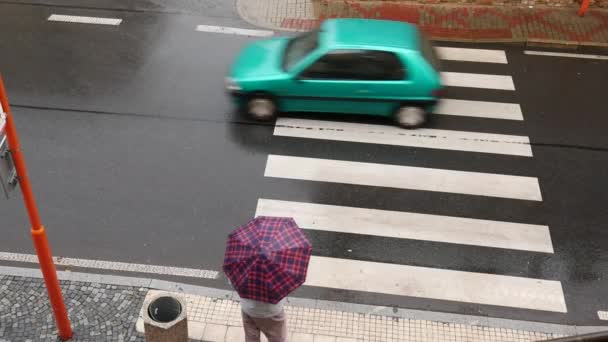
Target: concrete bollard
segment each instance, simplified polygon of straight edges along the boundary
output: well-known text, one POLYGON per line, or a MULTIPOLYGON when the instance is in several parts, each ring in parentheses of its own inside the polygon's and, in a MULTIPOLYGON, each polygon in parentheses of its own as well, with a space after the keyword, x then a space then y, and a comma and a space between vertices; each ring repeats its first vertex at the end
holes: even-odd
POLYGON ((164 294, 160 294, 150 298, 144 305, 144 326, 145 338, 147 342, 188 342, 188 331, 186 311, 186 306, 184 301, 180 298, 164 294))

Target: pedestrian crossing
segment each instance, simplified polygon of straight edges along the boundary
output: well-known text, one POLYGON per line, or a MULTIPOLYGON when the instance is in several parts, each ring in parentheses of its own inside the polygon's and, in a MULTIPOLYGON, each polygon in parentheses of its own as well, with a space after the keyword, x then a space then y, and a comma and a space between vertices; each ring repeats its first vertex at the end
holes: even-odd
MULTIPOLYGON (((275 139, 290 139, 290 146, 301 144, 302 148, 268 155, 264 172, 266 179, 313 187, 316 193, 329 184, 342 184, 341 190, 352 186, 355 197, 363 187, 376 190, 364 193, 383 195, 382 190, 425 193, 443 206, 463 207, 461 203, 445 201, 445 197, 483 200, 527 206, 542 205, 543 198, 539 180, 532 175, 507 169, 503 174, 481 169, 482 164, 472 167, 460 159, 480 156, 512 158, 515 165, 521 165, 522 160, 533 162, 533 153, 529 137, 498 132, 491 133, 438 127, 406 130, 388 125, 283 117, 277 120, 273 132, 275 139), (332 141, 353 144, 353 150, 363 145, 390 146, 404 151, 404 158, 395 163, 374 163, 374 156, 367 156, 365 161, 357 160, 357 154, 349 154, 349 158, 340 155, 344 145, 329 159, 308 154, 305 146, 312 140, 325 142, 324 151, 333 149, 332 141), (434 160, 423 166, 411 165, 406 157, 413 154, 422 159, 428 151, 444 151, 445 160, 434 160)), ((300 226, 311 233, 325 233, 317 236, 348 236, 349 242, 378 237, 397 242, 386 247, 399 246, 398 241, 456 248, 464 255, 471 249, 485 248, 488 254, 520 253, 523 258, 550 255, 555 253, 549 226, 505 219, 490 220, 492 215, 472 207, 470 216, 446 215, 447 209, 431 206, 425 213, 409 209, 406 202, 389 209, 359 203, 387 202, 382 198, 340 204, 340 200, 352 195, 331 194, 306 201, 264 196, 258 199, 255 215, 293 217, 300 226)), ((544 275, 525 276, 506 274, 491 270, 464 270, 425 264, 412 260, 408 262, 367 260, 364 253, 351 258, 343 255, 319 255, 314 249, 305 286, 412 298, 543 312, 566 313, 567 307, 561 282, 557 279, 545 279, 544 275)), ((453 87, 467 88, 471 98, 442 100, 434 114, 458 118, 492 120, 493 131, 503 123, 524 120, 520 104, 488 101, 488 92, 476 97, 477 92, 487 89, 517 94, 513 77, 504 74, 507 55, 503 50, 470 49, 438 47, 439 56, 451 63, 485 63, 484 72, 496 65, 497 75, 444 71, 441 78, 448 90, 453 87)), ((436 249, 427 253, 441 253, 436 249)), ((369 245, 361 243, 359 249, 369 245)))

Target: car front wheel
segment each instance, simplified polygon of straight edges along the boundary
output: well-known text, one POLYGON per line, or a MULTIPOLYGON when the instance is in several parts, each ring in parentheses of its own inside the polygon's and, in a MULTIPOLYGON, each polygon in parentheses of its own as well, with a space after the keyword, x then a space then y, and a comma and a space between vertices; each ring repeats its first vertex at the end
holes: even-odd
POLYGON ((402 106, 394 113, 395 120, 399 126, 409 129, 417 128, 425 124, 427 120, 427 113, 425 109, 421 107, 411 106, 402 106))
POLYGON ((262 96, 255 96, 248 100, 247 105, 247 111, 250 116, 254 119, 260 121, 267 121, 271 120, 275 118, 277 114, 277 108, 275 103, 270 97, 262 96))

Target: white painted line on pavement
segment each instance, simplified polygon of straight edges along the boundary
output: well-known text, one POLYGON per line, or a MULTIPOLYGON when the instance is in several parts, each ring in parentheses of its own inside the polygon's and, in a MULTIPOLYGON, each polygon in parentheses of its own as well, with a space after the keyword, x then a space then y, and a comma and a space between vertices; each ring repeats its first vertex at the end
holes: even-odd
POLYGON ((279 118, 275 123, 274 135, 304 138, 377 144, 418 147, 424 148, 500 154, 532 157, 532 151, 528 137, 523 136, 431 129, 406 130, 398 127, 386 125, 377 125, 330 121, 287 118, 279 118))
MULTIPOLYGON (((216 279, 219 276, 217 271, 176 267, 142 264, 108 261, 58 257, 53 257, 56 266, 67 266, 118 271, 177 276, 196 278, 216 279)), ((31 254, 11 253, 7 252, 0 252, 0 261, 20 262, 31 263, 38 263, 37 255, 31 254)))
POLYGON ((306 229, 397 238, 489 247, 548 253, 554 252, 548 226, 446 216, 382 210, 308 203, 263 199, 259 199, 255 216, 293 217, 300 227, 306 229))
POLYGON ((542 201, 538 179, 534 177, 529 177, 428 168, 357 162, 276 155, 269 155, 264 175, 268 177, 361 185, 440 192, 538 201, 542 201))
POLYGON ((524 53, 528 55, 533 55, 548 56, 559 57, 576 58, 589 59, 604 60, 608 60, 608 56, 602 55, 583 54, 569 53, 549 52, 539 51, 525 50, 524 53))
POLYGON ((61 15, 56 14, 52 14, 48 19, 50 21, 66 22, 77 23, 94 24, 109 25, 118 26, 122 21, 122 19, 112 18, 93 17, 83 16, 61 15))
POLYGON ((516 90, 511 76, 503 75, 477 74, 475 73, 441 72, 442 83, 446 86, 490 89, 507 90, 516 90))
POLYGON ((312 256, 310 262, 305 285, 347 290, 377 293, 490 305, 567 313, 561 282, 548 280, 489 274, 373 262, 312 256))
POLYGON ((520 105, 513 103, 505 103, 493 102, 447 99, 441 99, 434 111, 435 114, 462 116, 511 120, 523 120, 523 117, 520 105))
POLYGON ((275 33, 273 31, 261 30, 243 29, 239 28, 218 26, 208 25, 199 25, 196 27, 196 31, 203 32, 218 33, 229 34, 250 36, 257 37, 266 37, 271 36, 275 33))
MULTIPOLYGON (((0 104, 0 135, 4 136, 4 132, 6 123, 6 115, 3 110, 2 106, 0 104)), ((0 147, 2 141, 0 139, 0 147)))
POLYGON ((443 47, 436 47, 437 51, 440 58, 446 60, 474 62, 496 63, 501 64, 506 64, 508 63, 506 55, 503 50, 475 49, 465 48, 443 47))

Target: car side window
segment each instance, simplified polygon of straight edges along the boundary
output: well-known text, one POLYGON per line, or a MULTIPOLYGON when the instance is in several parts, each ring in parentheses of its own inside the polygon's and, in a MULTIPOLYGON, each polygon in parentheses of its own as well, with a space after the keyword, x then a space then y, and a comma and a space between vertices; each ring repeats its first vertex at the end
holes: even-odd
POLYGON ((405 68, 402 62, 395 53, 386 51, 365 51, 363 54, 357 69, 363 79, 370 80, 404 80, 406 77, 405 72, 405 68))
POLYGON ((405 69, 403 64, 399 58, 393 52, 381 51, 345 50, 336 50, 328 53, 315 62, 299 76, 309 79, 344 80, 371 80, 369 81, 401 80, 405 79, 405 69))
POLYGON ((336 50, 328 53, 323 56, 306 69, 301 75, 301 77, 311 79, 319 79, 354 80, 358 78, 354 69, 357 63, 358 56, 361 52, 349 50, 336 50))

